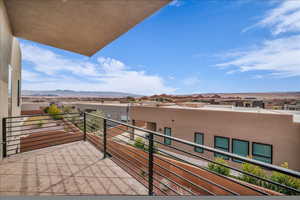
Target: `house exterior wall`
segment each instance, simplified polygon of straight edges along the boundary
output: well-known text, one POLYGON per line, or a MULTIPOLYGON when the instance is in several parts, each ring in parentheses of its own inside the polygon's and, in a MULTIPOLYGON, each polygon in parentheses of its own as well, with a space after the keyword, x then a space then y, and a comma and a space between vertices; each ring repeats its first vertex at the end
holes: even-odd
POLYGON ((21 106, 21 110, 24 111, 39 111, 46 107, 47 107, 51 104, 48 102, 38 102, 34 103, 28 102, 23 102, 21 106))
MULTIPOLYGON (((236 112, 212 110, 188 109, 162 108, 136 106, 131 108, 130 113, 131 118, 135 120, 139 120, 156 123, 157 131, 163 134, 164 127, 169 127, 172 131, 172 136, 193 142, 194 142, 194 132, 200 132, 204 133, 204 145, 214 147, 214 136, 219 136, 228 137, 230 140, 229 148, 232 152, 232 139, 249 140, 249 150, 250 156, 252 151, 252 143, 255 142, 267 144, 271 144, 273 148, 273 164, 278 165, 282 164, 284 162, 288 162, 289 168, 300 171, 300 161, 299 157, 300 147, 300 123, 294 123, 291 115, 254 113, 246 112, 236 112)), ((193 148, 172 141, 172 145, 205 157, 213 158, 213 153, 205 151, 202 153, 196 153, 193 148)), ((235 162, 232 162, 233 165, 240 165, 235 162)), ((155 138, 161 141, 164 141, 160 138, 155 138)))
POLYGON ((0 148, 0 160, 2 157, 2 119, 8 116, 9 112, 8 111, 9 106, 8 97, 8 73, 9 75, 8 69, 10 64, 13 70, 12 73, 12 103, 12 115, 20 115, 20 108, 15 107, 17 102, 15 99, 17 92, 14 87, 17 87, 16 80, 20 80, 21 74, 21 55, 18 41, 12 35, 11 29, 6 10, 3 0, 0 0, 0 121, 1 119, 0 128, 0 139, 1 143, 0 148))
POLYGON ((83 112, 91 110, 100 110, 104 112, 108 118, 120 121, 126 121, 127 116, 128 114, 127 109, 128 111, 127 105, 122 105, 104 104, 100 104, 78 103, 76 104, 65 104, 63 105, 70 106, 74 106, 82 112, 83 112))

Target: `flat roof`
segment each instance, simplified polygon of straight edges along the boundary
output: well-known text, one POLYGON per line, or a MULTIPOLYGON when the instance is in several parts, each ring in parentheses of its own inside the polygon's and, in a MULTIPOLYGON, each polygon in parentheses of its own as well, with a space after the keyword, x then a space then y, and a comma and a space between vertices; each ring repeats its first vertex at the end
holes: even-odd
POLYGON ((89 105, 104 106, 115 106, 126 107, 130 104, 128 103, 107 103, 103 102, 105 103, 95 102, 61 102, 61 103, 66 105, 70 104, 75 105, 73 104, 78 105, 89 105))
MULTIPOLYGON (((300 111, 280 110, 274 110, 258 108, 240 107, 236 107, 229 105, 205 105, 201 107, 197 107, 197 108, 185 106, 173 105, 160 105, 160 106, 156 108, 168 108, 179 109, 198 110, 202 110, 221 111, 236 112, 255 113, 265 114, 284 115, 292 115, 293 117, 293 122, 300 123, 300 111)), ((156 106, 152 106, 148 105, 148 107, 154 107, 156 106)), ((147 105, 144 106, 147 107, 147 105)))
MULTIPOLYGON (((282 110, 273 110, 258 108, 241 107, 237 107, 229 105, 219 105, 221 106, 215 105, 205 105, 201 107, 192 107, 176 105, 162 105, 158 107, 165 108, 169 108, 182 109, 186 109, 205 110, 210 110, 225 111, 244 112, 262 113, 281 114, 290 114, 294 113, 292 111, 282 110)), ((300 115, 300 110, 299 113, 300 115)))
POLYGON ((4 0, 11 26, 13 35, 22 38, 85 55, 90 56, 98 51, 143 20, 170 2, 172 0, 4 0))

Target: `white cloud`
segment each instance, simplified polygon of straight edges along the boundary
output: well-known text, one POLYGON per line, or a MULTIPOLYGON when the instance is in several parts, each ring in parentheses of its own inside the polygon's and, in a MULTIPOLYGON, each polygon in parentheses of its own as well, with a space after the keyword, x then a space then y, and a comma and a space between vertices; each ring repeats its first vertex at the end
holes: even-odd
POLYGON ((103 69, 106 73, 114 74, 118 74, 122 73, 122 71, 126 70, 125 68, 125 64, 120 61, 119 61, 115 59, 109 58, 99 57, 97 60, 101 65, 103 69))
POLYGON ((254 79, 263 79, 265 77, 262 75, 255 75, 251 77, 254 79))
POLYGON ((273 9, 266 13, 262 20, 261 20, 256 24, 245 29, 242 31, 244 32, 255 27, 270 27, 273 35, 277 35, 282 33, 293 32, 300 32, 300 0, 283 0, 283 2, 277 7, 273 9))
POLYGON ((300 32, 300 1, 298 0, 285 0, 280 6, 270 11, 263 20, 261 20, 258 24, 262 26, 268 26, 272 27, 272 33, 275 35, 282 33, 291 32, 300 32))
POLYGON ((195 76, 186 78, 183 80, 183 84, 186 86, 191 86, 189 87, 194 86, 195 86, 199 85, 200 81, 197 77, 196 78, 195 76))
POLYGON ((25 70, 23 70, 22 73, 22 80, 29 81, 36 79, 37 79, 38 75, 37 73, 32 72, 25 70))
POLYGON ((21 44, 22 49, 23 61, 29 62, 23 68, 24 88, 34 90, 43 90, 64 89, 88 91, 109 91, 126 92, 140 94, 171 93, 175 91, 174 88, 166 86, 163 78, 157 75, 152 75, 148 74, 144 71, 138 71, 130 70, 126 64, 116 59, 105 57, 100 57, 96 59, 96 62, 91 62, 87 60, 75 60, 65 56, 60 55, 52 51, 37 46, 26 44, 21 44))
POLYGON ((168 78, 170 80, 175 80, 175 77, 171 75, 169 75, 168 78))
POLYGON ((93 63, 79 61, 77 60, 72 60, 55 53, 51 51, 34 45, 22 44, 21 43, 22 55, 22 59, 31 63, 34 65, 34 69, 37 71, 44 73, 48 75, 53 75, 60 71, 64 71, 62 70, 68 71, 74 74, 79 74, 84 75, 95 76, 99 75, 95 69, 95 67, 93 63))
POLYGON ((184 5, 184 4, 183 0, 174 0, 172 1, 171 1, 169 5, 172 6, 179 7, 183 5, 184 5))
POLYGON ((275 39, 266 40, 255 46, 244 50, 234 51, 230 51, 223 56, 228 60, 225 62, 217 64, 217 66, 223 69, 229 68, 226 74, 232 74, 238 72, 244 72, 257 70, 258 71, 265 71, 269 73, 262 75, 258 74, 254 76, 254 78, 271 77, 285 77, 300 76, 300 35, 296 32, 300 32, 300 0, 285 0, 276 7, 268 11, 264 17, 256 24, 246 29, 247 30, 254 27, 269 27, 271 32, 275 37, 275 39), (278 34, 289 33, 289 35, 282 35, 279 39, 278 34))
MULTIPOLYGON (((251 71, 255 70, 259 70, 270 71, 271 75, 283 77, 300 76, 300 35, 283 38, 271 40, 268 40, 262 43, 262 45, 248 50, 237 52, 231 55, 238 55, 233 57, 228 57, 229 61, 222 63, 216 65, 219 67, 232 67, 236 68, 241 72, 251 71)), ((229 69, 232 71, 232 68, 229 69)))

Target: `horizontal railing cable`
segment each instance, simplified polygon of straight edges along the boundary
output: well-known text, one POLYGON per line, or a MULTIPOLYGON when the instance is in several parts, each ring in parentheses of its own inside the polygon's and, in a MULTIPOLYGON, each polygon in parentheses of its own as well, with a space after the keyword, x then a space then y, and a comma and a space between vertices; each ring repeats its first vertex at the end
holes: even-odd
MULTIPOLYGON (((166 145, 163 143, 159 141, 154 140, 154 142, 158 143, 166 147, 171 148, 176 150, 190 155, 207 161, 224 167, 231 169, 238 172, 252 177, 262 181, 267 182, 271 184, 275 185, 279 187, 284 188, 297 193, 300 193, 300 191, 296 189, 273 181, 262 177, 257 176, 252 174, 233 167, 220 163, 217 162, 207 158, 188 152, 170 145, 166 145)), ((197 165, 193 165, 196 167, 198 167, 211 172, 215 174, 223 177, 227 179, 229 179, 229 178, 225 176, 215 172, 207 169, 204 167, 197 165)), ((242 185, 249 188, 250 188, 259 192, 263 194, 268 195, 269 193, 262 191, 256 189, 245 184, 242 185)), ((147 137, 134 133, 136 135, 145 139, 147 139, 147 137)), ((123 131, 132 133, 132 132, 122 129, 123 131)), ((181 159, 181 162, 188 162, 185 160, 181 159)), ((175 158, 179 158, 173 155, 171 155, 175 158)), ((242 184, 238 181, 234 181, 236 182, 240 184, 242 184)), ((159 148, 158 151, 162 152, 159 148)), ((189 162, 187 163, 191 164, 193 163, 189 162)), ((120 129, 122 128, 118 128, 116 129, 120 129)), ((167 154, 170 155, 172 154, 167 154)))
MULTIPOLYGON (((176 165, 172 164, 173 167, 174 166, 182 170, 183 170, 188 173, 208 183, 220 188, 221 189, 226 191, 235 195, 239 195, 239 194, 229 189, 224 187, 209 180, 196 174, 195 174, 192 172, 176 165)), ((157 158, 163 161, 169 163, 167 164, 171 164, 171 163, 166 160, 159 158, 159 156, 154 157, 157 158)), ((128 137, 123 135, 119 135, 127 138, 130 138, 128 137)), ((193 183, 189 181, 190 184, 194 184, 193 183)), ((155 162, 153 163, 156 165, 158 165, 155 162)), ((145 144, 143 144, 147 146, 149 145, 145 144)), ((159 151, 159 149, 157 149, 155 150, 159 151)), ((145 150, 142 151, 146 152, 145 150)), ((204 189, 203 187, 202 190, 204 189)), ((183 161, 182 159, 181 161, 183 161)), ((185 163, 187 163, 186 161, 185 163)), ((206 192, 208 192, 207 190, 206 192)))
MULTIPOLYGON (((167 168, 164 168, 155 162, 154 161, 154 165, 155 165, 162 169, 167 171, 167 172, 172 174, 185 181, 201 190, 211 194, 211 195, 215 195, 215 194, 204 188, 200 186, 199 186, 185 178, 177 174, 176 173, 166 169, 167 168)), ((141 157, 146 160, 148 161, 148 158, 146 158, 140 155, 140 154, 135 151, 128 149, 127 150, 129 151, 140 157, 141 157)), ((181 188, 182 188, 186 191, 192 194, 193 192, 190 191, 183 186, 180 185, 181 188)), ((179 184, 174 181, 172 181, 167 178, 170 181, 175 184, 179 184)), ((122 142, 126 142, 125 143, 130 145, 131 144, 124 141, 122 142)), ((147 151, 140 149, 143 151, 147 153, 147 151)), ((155 173, 160 173, 156 171, 155 171, 155 173)), ((193 175, 195 174, 190 173, 193 175)), ((156 156, 155 158, 157 158, 156 156)), ((195 195, 194 193, 193 195, 195 195)))
MULTIPOLYGON (((114 159, 115 157, 118 161, 122 162, 122 164, 126 166, 126 168, 131 170, 132 171, 133 171, 132 166, 132 165, 125 164, 125 163, 129 163, 130 162, 125 162, 121 160, 119 154, 114 151, 113 152, 112 150, 113 154, 118 155, 113 157, 114 159)), ((143 176, 136 172, 134 171, 137 175, 138 174, 138 176, 142 177, 142 179, 144 179, 147 183, 147 180, 143 176)), ((160 190, 155 184, 154 187, 155 187, 160 191, 166 195, 168 194, 166 193, 165 192, 160 190)), ((121 157, 124 159, 124 156, 121 157)))
MULTIPOLYGON (((289 169, 282 167, 277 166, 248 158, 234 154, 216 149, 214 148, 203 145, 198 144, 184 140, 170 136, 165 135, 160 133, 149 130, 135 126, 114 120, 105 118, 100 116, 97 117, 99 117, 106 120, 121 124, 122 125, 142 131, 147 133, 151 133, 155 135, 155 136, 159 136, 165 138, 171 139, 172 141, 176 141, 180 143, 188 145, 194 147, 198 147, 211 152, 218 153, 224 155, 249 163, 264 167, 264 168, 277 171, 294 177, 300 178, 300 172, 299 172, 289 169)), ((94 114, 87 113, 89 114, 87 115, 92 115, 94 114)), ((96 115, 94 115, 94 116, 98 116, 96 115)))

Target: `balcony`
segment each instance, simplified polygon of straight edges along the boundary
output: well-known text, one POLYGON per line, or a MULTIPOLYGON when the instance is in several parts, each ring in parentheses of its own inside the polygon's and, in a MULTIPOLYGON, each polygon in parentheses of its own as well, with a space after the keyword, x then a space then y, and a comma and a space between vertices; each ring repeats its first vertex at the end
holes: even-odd
POLYGON ((81 141, 69 143, 41 149, 24 153, 9 157, 0 162, 0 196, 13 195, 47 196, 52 195, 147 195, 147 189, 140 183, 126 172, 110 159, 102 159, 103 155, 100 151, 93 147, 90 143, 81 141))
POLYGON ((296 188, 270 179, 246 172, 239 168, 223 164, 183 149, 183 145, 193 148, 201 148, 207 151, 236 159, 249 164, 259 166, 271 173, 275 171, 296 180, 300 178, 300 173, 295 171, 243 157, 206 146, 200 145, 124 123, 87 113, 68 113, 64 114, 50 115, 44 114, 31 116, 31 115, 3 119, 3 154, 4 158, 0 163, 0 195, 168 195, 277 195, 299 195, 300 191, 296 188), (229 169, 233 172, 228 176, 216 172, 183 156, 188 156, 195 159, 229 169), (172 140, 172 146, 160 141, 164 139, 172 140), (238 177, 246 177, 254 181, 250 183, 238 177))

